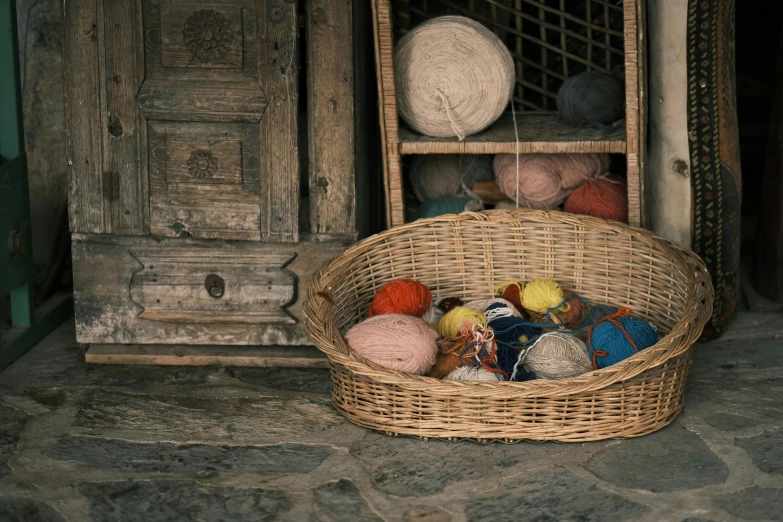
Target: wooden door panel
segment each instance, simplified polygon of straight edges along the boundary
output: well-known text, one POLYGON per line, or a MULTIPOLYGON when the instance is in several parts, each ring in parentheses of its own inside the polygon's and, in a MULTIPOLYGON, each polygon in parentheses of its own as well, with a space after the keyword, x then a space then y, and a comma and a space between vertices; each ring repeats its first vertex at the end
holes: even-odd
POLYGON ((260 239, 260 218, 261 214, 258 125, 241 123, 207 123, 149 122, 149 135, 151 231, 154 235, 170 237, 216 238, 254 240, 260 239))
POLYGON ((65 3, 66 116, 71 205, 72 232, 157 235, 280 241, 298 241, 299 168, 297 136, 298 42, 296 2, 275 0, 70 0, 65 3))

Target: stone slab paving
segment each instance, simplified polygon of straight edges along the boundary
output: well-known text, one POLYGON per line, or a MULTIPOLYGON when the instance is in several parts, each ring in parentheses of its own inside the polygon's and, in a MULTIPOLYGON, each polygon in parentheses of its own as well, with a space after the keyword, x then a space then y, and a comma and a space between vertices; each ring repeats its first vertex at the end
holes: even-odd
POLYGON ((467 520, 584 521, 740 521, 783 520, 783 314, 741 313, 722 340, 697 345, 683 413, 671 426, 644 438, 581 444, 531 443, 482 445, 390 437, 351 425, 331 408, 329 373, 323 370, 198 367, 144 367, 87 365, 82 361, 86 347, 75 343, 72 324, 64 325, 0 375, 0 521, 128 521, 463 521, 467 520))

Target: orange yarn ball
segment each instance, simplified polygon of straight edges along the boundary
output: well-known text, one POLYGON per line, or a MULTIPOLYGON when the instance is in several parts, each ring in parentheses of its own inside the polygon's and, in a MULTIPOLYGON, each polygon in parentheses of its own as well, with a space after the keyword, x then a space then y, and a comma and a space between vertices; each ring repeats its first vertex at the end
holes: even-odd
POLYGON ((564 211, 575 214, 588 215, 604 219, 628 223, 628 206, 627 187, 625 182, 616 183, 607 179, 598 179, 596 180, 587 180, 569 196, 564 205, 564 211))
POLYGON ((424 285, 412 279, 397 279, 388 282, 378 291, 374 297, 369 309, 369 317, 388 314, 399 314, 422 317, 429 308, 432 300, 430 290, 424 285))

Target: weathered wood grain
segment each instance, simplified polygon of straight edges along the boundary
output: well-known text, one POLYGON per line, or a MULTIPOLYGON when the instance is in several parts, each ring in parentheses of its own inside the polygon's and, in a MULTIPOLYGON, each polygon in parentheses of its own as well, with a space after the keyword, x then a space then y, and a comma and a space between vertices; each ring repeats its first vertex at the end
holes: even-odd
POLYGON ((356 231, 356 203, 354 105, 353 46, 352 2, 323 0, 308 0, 306 6, 308 93, 310 231, 314 233, 343 233, 356 231))
POLYGON ((252 78, 240 77, 239 79, 220 81, 194 81, 190 79, 175 80, 167 78, 150 78, 144 82, 137 96, 137 102, 149 120, 203 121, 208 122, 240 122, 257 123, 265 110, 268 102, 257 81, 252 78))
POLYGON ((328 358, 314 346, 268 347, 184 346, 154 345, 118 345, 92 344, 85 355, 85 362, 95 364, 169 365, 186 366, 235 366, 258 367, 320 368, 328 368, 328 358))
POLYGON ((149 232, 149 218, 147 172, 144 151, 146 140, 146 127, 139 111, 135 98, 144 77, 144 48, 141 42, 141 6, 139 0, 120 2, 104 0, 105 31, 106 93, 108 138, 106 142, 107 150, 108 170, 111 174, 112 191, 111 208, 111 232, 126 235, 145 234, 149 232))
POLYGON ((105 78, 104 64, 99 58, 99 25, 104 23, 98 12, 98 0, 85 1, 68 1, 63 4, 64 27, 63 54, 64 86, 64 116, 66 124, 65 143, 69 190, 69 223, 71 231, 101 233, 110 228, 104 221, 104 199, 102 165, 102 146, 106 129, 101 119, 101 83, 105 78))
MULTIPOLYGON (((264 345, 304 345, 312 343, 304 329, 301 300, 315 273, 327 261, 340 252, 350 243, 350 239, 320 243, 279 243, 237 242, 217 240, 177 239, 74 234, 73 238, 74 292, 77 339, 83 343, 119 344, 264 345), (294 301, 285 309, 296 320, 295 324, 274 324, 183 322, 150 320, 139 316, 144 310, 134 302, 130 292, 131 280, 141 266, 131 253, 140 251, 151 251, 174 257, 185 250, 193 257, 198 251, 202 260, 214 255, 267 259, 271 255, 293 253, 296 257, 285 268, 295 275, 297 283, 294 301)), ((170 269, 171 276, 191 274, 188 264, 173 263, 170 269)), ((159 265, 152 263, 156 270, 159 265)))
POLYGON ((299 65, 297 3, 284 0, 256 0, 259 39, 258 66, 260 80, 269 103, 261 122, 261 158, 263 175, 261 190, 263 197, 261 219, 261 238, 268 241, 296 242, 299 235, 299 160, 297 123, 298 105, 298 73, 299 65))
POLYGON ((137 249, 130 252, 143 268, 131 276, 130 293, 134 302, 144 309, 137 317, 157 321, 195 323, 243 323, 260 324, 267 323, 292 324, 297 321, 284 309, 294 299, 296 280, 294 274, 284 268, 295 256, 295 252, 279 252, 246 254, 182 247, 173 252, 157 249, 137 249), (220 277, 220 295, 209 294, 209 277, 220 277))
POLYGON ((168 237, 187 237, 260 240, 261 196, 259 192, 261 184, 258 152, 259 146, 258 125, 235 123, 150 122, 149 127, 149 148, 151 233, 168 237))

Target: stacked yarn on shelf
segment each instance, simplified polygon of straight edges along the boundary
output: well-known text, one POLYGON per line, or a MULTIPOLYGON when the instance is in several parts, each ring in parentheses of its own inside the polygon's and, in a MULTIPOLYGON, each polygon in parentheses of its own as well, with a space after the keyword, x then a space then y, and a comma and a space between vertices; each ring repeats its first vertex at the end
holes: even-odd
POLYGON ((477 181, 490 181, 494 179, 494 173, 491 155, 468 155, 433 154, 414 156, 410 164, 409 177, 412 190, 417 199, 422 202, 466 194, 466 190, 471 190, 477 181))
POLYGON ((499 154, 495 156, 494 162, 495 178, 500 189, 504 194, 523 207, 538 209, 552 209, 563 203, 570 193, 585 181, 606 173, 609 167, 609 156, 603 154, 527 154, 518 156, 514 154, 499 154))
POLYGON ((628 223, 628 208, 627 185, 623 180, 609 179, 596 179, 586 181, 578 188, 571 193, 564 205, 564 211, 576 214, 589 215, 603 219, 628 223))

